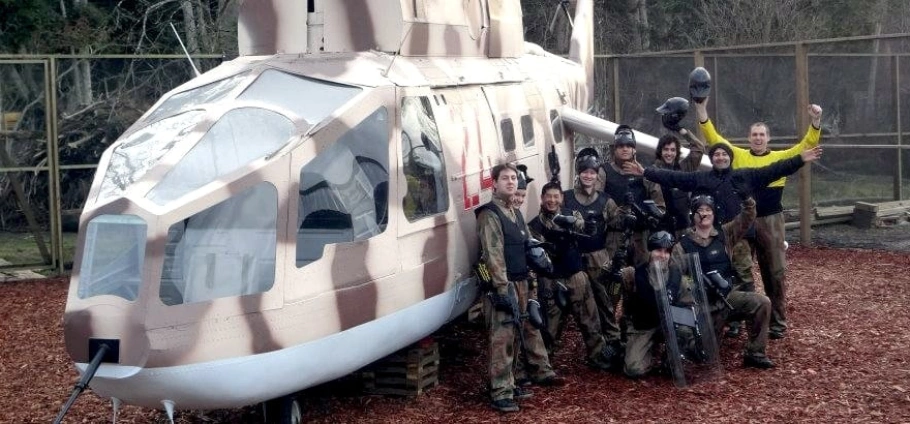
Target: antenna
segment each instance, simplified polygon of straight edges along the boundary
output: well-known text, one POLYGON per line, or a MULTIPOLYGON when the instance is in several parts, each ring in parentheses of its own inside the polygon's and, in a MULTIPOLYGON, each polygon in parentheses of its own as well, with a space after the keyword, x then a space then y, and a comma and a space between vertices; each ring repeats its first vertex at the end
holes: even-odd
POLYGON ((392 60, 391 60, 389 65, 383 73, 382 76, 387 77, 389 72, 395 61, 399 55, 404 42, 405 42, 413 28, 414 24, 410 23, 406 32, 400 41, 398 49, 392 60))
POLYGON ((197 77, 201 75, 199 71, 196 67, 185 46, 182 40, 173 23, 169 23, 169 24, 178 40, 178 41, 186 56, 194 72, 197 77))

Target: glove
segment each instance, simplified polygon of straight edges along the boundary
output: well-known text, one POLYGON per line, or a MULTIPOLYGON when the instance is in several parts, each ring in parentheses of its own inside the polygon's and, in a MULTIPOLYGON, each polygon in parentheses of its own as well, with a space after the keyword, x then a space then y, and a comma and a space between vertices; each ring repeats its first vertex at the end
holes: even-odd
POLYGON ((513 309, 513 302, 511 297, 507 294, 502 294, 495 292, 491 292, 489 295, 492 304, 495 310, 506 312, 511 312, 513 309))
POLYGON ((622 221, 622 225, 626 228, 634 228, 637 222, 637 218, 634 214, 628 213, 629 214, 624 214, 621 219, 622 221))
POLYGON ((564 215, 558 214, 553 217, 553 223, 560 227, 567 229, 571 229, 575 226, 576 219, 574 216, 564 215))

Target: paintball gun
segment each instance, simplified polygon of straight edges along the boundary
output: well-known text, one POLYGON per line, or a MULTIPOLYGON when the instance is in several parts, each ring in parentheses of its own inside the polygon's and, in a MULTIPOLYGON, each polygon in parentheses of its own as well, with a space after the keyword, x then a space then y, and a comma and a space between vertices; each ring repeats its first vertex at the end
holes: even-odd
POLYGON ((550 170, 551 176, 550 181, 553 182, 559 183, 559 173, 561 169, 559 164, 558 155, 555 149, 555 146, 551 146, 551 150, 548 154, 548 162, 550 170))
POLYGON ((706 286, 718 297, 723 301, 726 307, 732 310, 733 308, 731 304, 727 301, 726 297, 732 290, 731 284, 715 269, 704 274, 707 283, 706 286))

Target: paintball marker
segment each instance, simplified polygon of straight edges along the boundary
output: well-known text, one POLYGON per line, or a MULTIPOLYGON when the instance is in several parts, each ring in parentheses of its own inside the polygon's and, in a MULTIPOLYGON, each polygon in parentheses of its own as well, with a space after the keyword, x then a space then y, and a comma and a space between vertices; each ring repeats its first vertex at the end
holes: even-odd
POLYGON ((733 308, 731 304, 727 301, 726 297, 731 291, 731 284, 715 269, 704 274, 707 283, 706 286, 717 296, 723 301, 726 307, 732 310, 733 308))
POLYGON ((551 146, 551 150, 548 154, 548 162, 550 170, 551 176, 550 181, 553 182, 559 183, 559 173, 561 169, 559 163, 558 156, 555 149, 555 146, 551 146))

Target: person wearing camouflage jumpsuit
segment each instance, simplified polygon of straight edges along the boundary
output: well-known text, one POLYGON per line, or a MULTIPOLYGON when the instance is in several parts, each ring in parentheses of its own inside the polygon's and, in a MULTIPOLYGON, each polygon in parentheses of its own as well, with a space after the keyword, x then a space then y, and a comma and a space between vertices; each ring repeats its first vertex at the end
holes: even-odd
MULTIPOLYGON (((490 387, 493 408, 507 413, 520 410, 514 400, 516 385, 513 373, 513 365, 520 355, 520 336, 513 321, 522 317, 513 317, 509 305, 513 302, 517 302, 521 315, 525 315, 529 288, 529 274, 525 257, 525 245, 529 232, 520 212, 512 207, 510 201, 517 188, 517 169, 511 164, 495 166, 492 171, 494 182, 493 200, 477 209, 477 227, 481 250, 481 262, 489 271, 490 279, 487 296, 483 299, 484 314, 489 331, 490 387)), ((524 338, 524 353, 528 361, 526 369, 532 381, 542 385, 558 385, 561 381, 552 369, 539 331, 523 319, 520 324, 524 338)))
POLYGON ((584 221, 579 212, 562 209, 563 197, 559 183, 550 182, 542 187, 540 212, 529 225, 532 235, 538 240, 552 244, 550 255, 554 270, 552 275, 540 276, 539 281, 544 292, 548 294, 543 300, 543 306, 547 316, 545 333, 553 340, 551 346, 560 339, 566 322, 563 315, 570 314, 574 319, 587 349, 587 361, 593 367, 605 370, 610 368, 609 358, 604 357, 605 340, 601 332, 601 325, 590 281, 584 271, 583 260, 576 241, 576 237, 583 237, 584 221), (568 290, 568 300, 565 311, 558 306, 554 298, 558 281, 565 282, 565 286, 568 290), (556 216, 568 217, 575 222, 571 228, 564 228, 553 221, 556 216))
POLYGON ((579 156, 575 162, 577 179, 574 189, 564 191, 564 207, 567 211, 578 212, 584 219, 590 230, 587 238, 578 239, 577 243, 583 260, 585 272, 590 282, 598 310, 602 333, 609 347, 617 359, 621 354, 621 331, 616 314, 616 307, 620 298, 618 287, 614 290, 607 271, 611 264, 612 254, 617 248, 624 215, 615 202, 601 191, 596 189, 598 163, 594 156, 579 156))
MULTIPOLYGON (((739 191, 744 198, 742 205, 742 212, 731 221, 718 228, 714 224, 714 201, 710 196, 704 195, 695 196, 692 200, 690 208, 694 217, 693 227, 686 231, 673 249, 672 260, 682 264, 684 254, 698 253, 702 272, 716 271, 729 282, 734 274, 731 253, 735 245, 744 237, 756 217, 756 203, 749 194, 739 191)), ((768 369, 774 367, 774 363, 767 357, 766 350, 769 331, 769 322, 771 311, 771 303, 768 297, 755 292, 733 291, 726 294, 715 292, 713 296, 709 293, 709 302, 712 302, 712 313, 715 331, 720 331, 726 322, 746 319, 749 323, 749 339, 744 346, 743 366, 768 369)))

